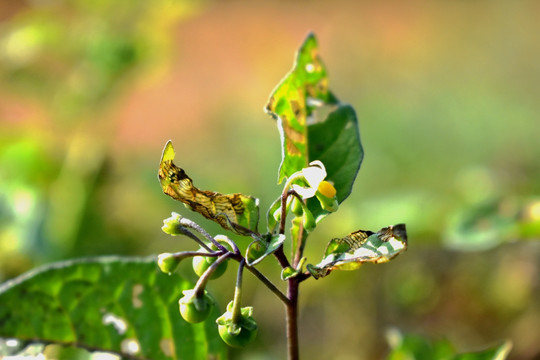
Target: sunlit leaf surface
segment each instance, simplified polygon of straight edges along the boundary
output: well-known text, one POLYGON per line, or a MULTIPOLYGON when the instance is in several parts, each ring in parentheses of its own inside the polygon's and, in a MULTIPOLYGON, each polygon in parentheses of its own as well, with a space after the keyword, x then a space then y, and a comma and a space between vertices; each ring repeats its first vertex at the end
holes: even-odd
POLYGON ((186 174, 184 170, 176 166, 173 162, 175 155, 174 149, 170 140, 165 146, 161 160, 158 175, 162 188, 164 193, 176 200, 183 202, 188 208, 199 213, 205 217, 216 222, 226 229, 231 230, 243 235, 249 235, 250 230, 256 232, 259 216, 258 199, 238 193, 229 195, 224 195, 216 192, 200 190, 194 186, 191 178, 186 174))
POLYGON ((309 162, 308 135, 307 125, 314 109, 319 106, 326 104, 334 104, 338 101, 329 90, 327 85, 326 70, 318 55, 317 41, 313 34, 309 34, 297 53, 295 62, 291 70, 273 91, 265 109, 277 120, 282 142, 282 161, 279 172, 278 181, 280 182, 285 178, 307 166, 309 162))
POLYGON ((307 268, 314 278, 318 278, 326 276, 333 270, 352 270, 356 269, 365 263, 383 263, 389 261, 407 249, 407 238, 406 229, 404 223, 392 226, 386 227, 375 233, 368 231, 359 230, 350 234, 343 238, 336 238, 331 240, 327 246, 323 260, 318 265, 308 265, 307 268))
POLYGON ((227 356, 225 346, 219 338, 214 320, 219 316, 217 309, 204 324, 191 325, 181 319, 178 309, 178 300, 182 295, 182 291, 191 288, 192 284, 175 274, 168 276, 157 269, 155 258, 131 258, 104 257, 57 263, 39 268, 7 282, 0 286, 0 337, 13 338, 31 342, 56 343, 115 353, 130 359, 205 359, 213 357, 223 359, 227 356))
MULTIPOLYGON (((327 176, 326 180, 331 181, 337 191, 337 197, 338 203, 343 202, 351 192, 354 181, 359 170, 363 159, 364 153, 360 139, 358 123, 354 109, 348 105, 340 105, 327 115, 325 121, 316 122, 308 126, 309 149, 309 161, 318 160, 322 161, 325 166, 327 172, 327 176)), ((322 209, 319 200, 312 198, 308 200, 308 206, 314 217, 319 220, 329 212, 322 209)))
MULTIPOLYGON (((327 180, 333 183, 337 191, 337 199, 340 204, 350 193, 364 155, 360 139, 356 114, 352 107, 339 102, 329 89, 326 70, 318 54, 317 40, 313 34, 309 34, 299 49, 292 69, 278 85, 271 95, 265 110, 276 119, 281 138, 282 148, 282 160, 278 177, 278 182, 307 167, 310 162, 320 159, 327 170, 327 180)), ((307 202, 308 207, 316 222, 322 220, 329 212, 323 209, 317 198, 310 198, 307 202)), ((303 229, 296 228, 299 224, 293 224, 293 248, 299 239, 308 235, 303 229)))

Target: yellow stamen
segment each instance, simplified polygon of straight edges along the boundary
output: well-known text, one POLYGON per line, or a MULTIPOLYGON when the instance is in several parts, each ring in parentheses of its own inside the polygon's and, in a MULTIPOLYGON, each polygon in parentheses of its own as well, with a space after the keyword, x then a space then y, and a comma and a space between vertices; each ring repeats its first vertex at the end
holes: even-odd
POLYGON ((336 194, 336 190, 333 185, 329 182, 325 180, 321 181, 318 187, 318 191, 323 195, 329 198, 333 198, 336 194))

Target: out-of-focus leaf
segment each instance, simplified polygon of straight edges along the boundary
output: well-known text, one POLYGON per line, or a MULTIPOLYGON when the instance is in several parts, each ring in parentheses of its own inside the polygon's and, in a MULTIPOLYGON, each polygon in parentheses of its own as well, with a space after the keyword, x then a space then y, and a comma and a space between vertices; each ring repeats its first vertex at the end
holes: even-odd
POLYGON ((536 199, 520 200, 509 198, 502 199, 492 199, 455 213, 446 231, 445 244, 450 248, 467 251, 473 251, 490 249, 504 242, 520 239, 540 238, 540 201, 536 199))
POLYGON ((512 348, 512 343, 509 341, 507 341, 501 345, 497 346, 481 351, 469 353, 461 354, 456 356, 451 360, 503 360, 507 358, 512 348))
POLYGON ((407 359, 422 360, 451 360, 455 354, 455 350, 451 343, 444 339, 430 341, 422 336, 409 334, 403 335, 398 329, 389 329, 386 334, 387 341, 392 349, 387 359, 390 360, 403 360, 407 359))
POLYGON ((307 269, 315 279, 328 275, 333 270, 337 269, 342 270, 353 270, 358 268, 364 263, 383 263, 389 261, 407 249, 407 237, 405 224, 397 224, 397 225, 385 227, 377 232, 359 230, 350 234, 343 238, 335 238, 330 241, 326 248, 323 260, 317 265, 307 265, 307 269))
POLYGON ((267 256, 271 254, 277 250, 283 243, 285 239, 285 234, 267 234, 266 238, 258 240, 254 240, 248 247, 246 251, 246 260, 247 264, 251 266, 256 264, 263 260, 267 256))
POLYGON ((217 309, 203 325, 191 325, 181 319, 178 310, 178 300, 184 291, 193 285, 176 274, 170 276, 162 273, 157 269, 155 258, 133 258, 103 257, 62 262, 42 267, 0 285, 0 337, 48 343, 57 343, 94 350, 111 352, 135 359, 206 359, 213 356, 220 358, 226 358, 226 348, 219 338, 214 321, 219 315, 217 309))
POLYGON ((316 107, 326 104, 336 104, 337 100, 329 90, 327 85, 326 70, 318 54, 317 42, 314 34, 309 34, 296 54, 296 59, 292 69, 273 91, 266 106, 266 111, 276 119, 281 136, 282 148, 282 160, 279 171, 278 182, 307 166, 309 162, 308 135, 307 126, 313 111, 316 107))
POLYGON ((387 332, 387 339, 392 349, 387 359, 392 360, 414 359, 417 360, 502 360, 506 359, 512 347, 512 343, 507 341, 500 345, 489 348, 484 350, 473 352, 458 354, 452 345, 446 339, 431 341, 419 335, 402 334, 397 330, 393 329, 387 332))
POLYGON ((533 198, 528 201, 523 207, 520 212, 519 227, 520 237, 526 239, 540 239, 540 198, 533 198))
POLYGON ((259 215, 258 199, 238 193, 234 194, 226 195, 210 191, 204 191, 200 190, 193 185, 192 179, 186 174, 184 170, 176 166, 173 162, 175 155, 174 149, 171 141, 168 141, 163 151, 158 174, 159 179, 164 193, 176 200, 183 202, 188 208, 201 214, 206 218, 214 221, 221 225, 225 229, 234 231, 239 234, 244 235, 248 235, 252 232, 257 232, 257 227, 259 215))

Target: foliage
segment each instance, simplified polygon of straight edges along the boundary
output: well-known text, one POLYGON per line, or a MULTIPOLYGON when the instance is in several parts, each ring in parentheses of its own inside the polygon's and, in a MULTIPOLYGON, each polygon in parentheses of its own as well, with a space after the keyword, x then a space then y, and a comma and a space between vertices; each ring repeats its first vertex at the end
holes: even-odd
MULTIPOLYGON (((203 328, 174 321, 170 316, 174 313, 178 319, 178 290, 188 295, 192 309, 200 310, 197 304, 203 300, 210 303, 205 287, 218 267, 226 261, 234 260, 239 263, 234 299, 227 308, 226 313, 218 319, 219 333, 226 342, 234 346, 239 345, 230 338, 248 331, 239 344, 243 346, 252 341, 258 329, 252 307, 241 307, 242 272, 244 268, 250 271, 284 303, 287 310, 289 353, 291 359, 298 359, 297 314, 299 285, 312 277, 316 279, 328 275, 335 269, 352 270, 364 263, 381 263, 392 259, 407 248, 407 236, 404 223, 387 227, 377 232, 355 230, 345 237, 332 239, 323 254, 323 261, 316 265, 308 265, 306 271, 304 252, 308 237, 326 216, 336 211, 349 194, 363 159, 363 150, 360 140, 356 116, 352 107, 342 104, 328 89, 325 69, 318 55, 315 37, 310 34, 298 52, 294 67, 272 94, 266 109, 277 121, 282 143, 282 160, 278 176, 279 182, 285 181, 282 191, 267 213, 267 231, 260 233, 258 225, 259 203, 254 197, 238 194, 227 195, 197 188, 183 170, 174 164, 174 152, 171 141, 165 147, 160 164, 159 176, 163 192, 234 234, 252 238, 246 249, 241 249, 234 240, 225 238, 226 246, 196 223, 177 214, 165 220, 163 230, 171 235, 181 235, 189 237, 201 246, 201 250, 194 252, 167 253, 160 257, 159 267, 170 274, 180 260, 190 257, 215 257, 194 286, 176 275, 164 278, 177 283, 167 288, 166 316, 149 310, 139 313, 133 309, 120 308, 125 312, 137 315, 126 320, 136 334, 137 325, 162 328, 167 324, 182 323, 185 329, 205 329, 194 338, 206 336, 208 344, 214 343, 217 333, 213 323, 214 335, 205 332, 213 321, 206 321, 203 328), (288 290, 286 295, 254 266, 271 255, 275 257, 282 269, 282 279, 286 281, 288 290), (292 215, 290 242, 285 234, 287 215, 292 215), (290 257, 286 256, 284 250, 286 243, 291 249, 290 257)), ((62 297, 64 287, 71 288, 69 276, 59 277, 54 268, 44 271, 41 284, 57 290, 51 297, 59 297, 60 306, 72 309, 76 306, 75 318, 71 321, 97 327, 95 334, 106 333, 100 338, 89 337, 85 328, 81 332, 83 336, 71 336, 67 324, 61 323, 58 338, 51 337, 49 326, 59 320, 46 318, 42 327, 21 330, 12 324, 23 324, 41 316, 13 319, 6 312, 3 319, 8 319, 4 336, 74 345, 95 349, 98 342, 102 344, 104 339, 108 345, 102 349, 137 358, 138 354, 132 354, 121 347, 123 339, 98 317, 85 318, 86 314, 96 315, 106 305, 78 303, 82 295, 76 292, 66 299, 62 297)), ((103 258, 89 263, 106 273, 120 274, 132 282, 124 280, 114 283, 133 284, 133 274, 152 279, 151 270, 116 269, 103 258)), ((191 352, 183 349, 185 338, 174 337, 172 357, 204 358, 216 351, 222 355, 222 348, 208 345, 191 352)), ((145 337, 136 338, 140 348, 140 357, 165 358, 169 355, 163 348, 162 338, 145 337)), ((34 287, 30 274, 12 285, 3 286, 1 294, 12 304, 19 285, 34 287)), ((107 292, 125 297, 128 290, 104 287, 107 292)), ((123 304, 138 308, 132 294, 123 304)), ((143 285, 143 289, 163 290, 152 282, 143 285)), ((97 276, 96 282, 107 284, 111 280, 104 276, 97 276)), ((102 296, 100 300, 107 300, 108 296, 102 296)), ((159 336, 159 331, 151 335, 159 336)))
MULTIPOLYGON (((200 326, 194 326, 178 319, 178 300, 184 291, 192 285, 177 274, 165 275, 156 268, 155 258, 99 257, 101 258, 68 261, 44 266, 5 283, 0 288, 0 337, 15 338, 23 344, 30 342, 54 343, 85 348, 92 351, 104 351, 135 359, 207 359, 210 355, 225 358, 226 349, 216 335, 211 320, 200 326)), ((210 317, 214 320, 218 315, 215 309, 210 317)))

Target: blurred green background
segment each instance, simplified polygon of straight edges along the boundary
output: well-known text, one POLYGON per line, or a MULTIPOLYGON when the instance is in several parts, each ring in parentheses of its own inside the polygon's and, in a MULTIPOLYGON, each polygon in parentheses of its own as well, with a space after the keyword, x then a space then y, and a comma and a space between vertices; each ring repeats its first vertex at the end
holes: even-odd
MULTIPOLYGON (((276 124, 262 110, 272 89, 292 66, 293 54, 309 31, 315 31, 335 95, 356 108, 366 155, 351 197, 310 236, 307 248, 308 262, 318 263, 328 240, 359 229, 375 229, 406 221, 409 235, 409 251, 387 265, 365 266, 356 272, 336 272, 324 279, 304 283, 301 295, 301 351, 306 359, 380 359, 388 353, 385 333, 390 327, 434 338, 447 338, 461 351, 480 349, 510 338, 515 345, 510 359, 540 359, 540 166, 540 42, 539 1, 416 1, 404 2, 332 1, 279 1, 67 0, 13 1, 0 2, 0 281, 6 280, 36 266, 61 259, 105 254, 140 255, 196 248, 186 239, 169 237, 159 230, 163 219, 176 210, 218 234, 223 230, 162 194, 156 174, 163 145, 172 138, 177 154, 177 162, 194 180, 196 186, 225 193, 240 192, 260 198, 263 212, 281 191, 276 181, 281 154, 276 124)), ((256 345, 232 354, 237 359, 282 359, 286 353, 282 304, 251 277, 246 278, 245 305, 253 305, 261 330, 256 345)), ((233 295, 234 270, 211 288, 223 307, 233 295)), ((261 268, 279 283, 279 267, 270 259, 261 268)), ((195 280, 188 263, 179 270, 195 280)))

